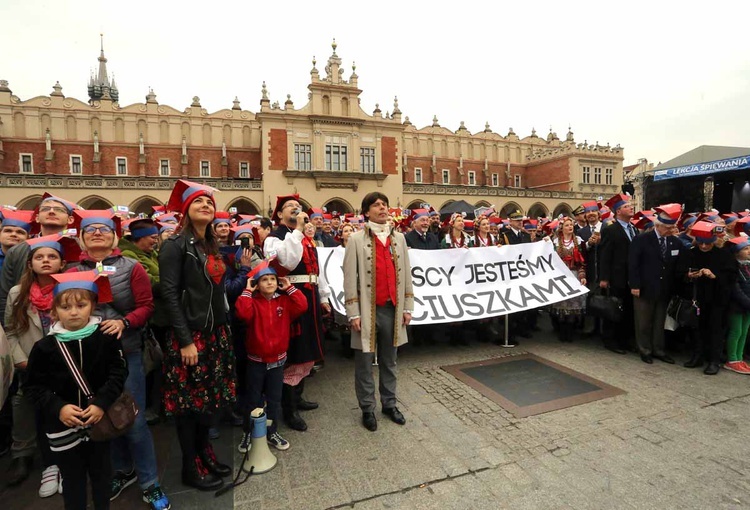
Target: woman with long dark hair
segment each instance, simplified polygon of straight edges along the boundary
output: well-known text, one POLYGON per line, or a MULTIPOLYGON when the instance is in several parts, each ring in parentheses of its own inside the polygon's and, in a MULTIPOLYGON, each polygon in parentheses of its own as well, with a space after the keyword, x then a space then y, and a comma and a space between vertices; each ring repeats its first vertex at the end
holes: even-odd
MULTIPOLYGON (((586 267, 582 248, 583 240, 574 234, 574 220, 568 216, 560 220, 559 227, 560 233, 553 241, 557 253, 566 265, 578 278, 582 285, 586 286, 586 267)), ((557 325, 557 330, 560 341, 565 342, 571 342, 573 338, 573 332, 585 311, 586 298, 584 294, 551 305, 551 314, 553 322, 557 325)))
POLYGON ((164 406, 166 414, 174 416, 182 455, 182 480, 184 484, 203 490, 214 490, 223 484, 221 477, 231 475, 231 468, 217 460, 209 438, 212 415, 220 409, 231 405, 235 397, 235 381, 234 358, 228 323, 225 285, 226 267, 219 250, 219 244, 211 227, 216 211, 212 188, 180 179, 175 186, 166 209, 182 212, 182 219, 176 234, 165 241, 159 254, 162 295, 168 308, 172 324, 167 339, 168 348, 164 360, 164 406))

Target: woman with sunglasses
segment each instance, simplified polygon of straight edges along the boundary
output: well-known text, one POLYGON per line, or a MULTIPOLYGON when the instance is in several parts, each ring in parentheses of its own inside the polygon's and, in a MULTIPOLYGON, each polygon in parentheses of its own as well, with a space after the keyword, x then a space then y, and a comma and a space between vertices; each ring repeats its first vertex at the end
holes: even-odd
MULTIPOLYGON (((101 332, 119 337, 128 365, 128 374, 124 389, 132 394, 139 409, 146 410, 146 380, 142 359, 142 333, 154 309, 153 299, 149 276, 141 264, 134 260, 123 256, 118 248, 119 220, 111 210, 74 211, 75 225, 79 234, 79 243, 83 251, 79 265, 71 270, 78 271, 95 270, 99 265, 108 275, 113 297, 113 302, 98 305, 95 314, 102 317, 101 332)), ((128 433, 111 442, 113 476, 110 499, 115 500, 126 487, 137 481, 143 493, 143 498, 153 510, 168 510, 170 504, 159 483, 153 438, 147 424, 144 411, 136 416, 135 423, 128 433)))

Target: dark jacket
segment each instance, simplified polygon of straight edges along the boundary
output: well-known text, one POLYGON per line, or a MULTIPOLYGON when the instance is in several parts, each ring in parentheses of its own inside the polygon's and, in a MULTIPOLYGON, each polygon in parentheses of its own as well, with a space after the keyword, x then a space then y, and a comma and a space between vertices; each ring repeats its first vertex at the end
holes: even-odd
POLYGON ((739 264, 738 273, 738 279, 734 285, 732 292, 732 297, 730 307, 731 313, 750 313, 750 265, 746 264, 739 264))
POLYGON ((213 282, 206 269, 207 256, 196 245, 196 240, 190 233, 182 232, 167 239, 162 246, 159 256, 160 277, 163 297, 170 315, 172 327, 181 347, 193 344, 192 331, 210 332, 218 326, 227 324, 228 307, 225 290, 226 271, 219 283, 213 282))
POLYGON ((516 235, 510 227, 500 230, 499 235, 501 243, 505 245, 513 245, 525 243, 530 243, 531 239, 530 234, 523 230, 519 231, 516 235))
MULTIPOLYGON (((83 408, 87 407, 86 397, 82 395, 61 354, 54 336, 48 335, 35 344, 29 356, 26 384, 23 389, 33 400, 37 408, 42 414, 45 431, 50 433, 68 430, 60 421, 59 413, 64 405, 73 404, 83 408)), ((98 328, 92 335, 81 340, 66 342, 67 349, 87 380, 95 398, 91 403, 106 411, 122 392, 128 373, 127 365, 118 339, 114 336, 103 334, 98 328)))
POLYGON ((684 251, 677 261, 676 276, 680 284, 678 292, 683 298, 692 299, 694 292, 700 307, 714 307, 727 308, 730 301, 731 294, 738 277, 737 261, 728 251, 715 246, 707 252, 702 252, 697 245, 692 248, 684 251), (716 278, 710 279, 704 276, 694 279, 686 278, 690 269, 696 269, 709 268, 716 278))
POLYGON ((614 220, 601 228, 601 238, 599 252, 599 281, 605 281, 609 282, 610 287, 616 290, 623 290, 628 288, 629 251, 631 242, 625 231, 618 221, 614 220))
POLYGON ((441 248, 437 236, 428 230, 423 238, 416 230, 412 230, 404 235, 407 245, 409 248, 425 250, 433 250, 441 248))
POLYGON ((638 236, 631 242, 629 253, 629 283, 630 289, 640 289, 640 298, 650 300, 658 300, 667 301, 671 296, 674 285, 676 264, 680 254, 684 249, 682 242, 673 236, 665 236, 667 250, 666 259, 662 255, 661 248, 655 230, 638 236))

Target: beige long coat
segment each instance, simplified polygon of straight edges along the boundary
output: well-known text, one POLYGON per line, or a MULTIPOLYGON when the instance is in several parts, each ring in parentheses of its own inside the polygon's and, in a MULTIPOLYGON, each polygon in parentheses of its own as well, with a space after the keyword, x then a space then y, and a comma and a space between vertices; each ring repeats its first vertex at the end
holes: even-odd
MULTIPOLYGON (((373 246, 375 238, 366 225, 363 230, 352 234, 347 243, 343 264, 345 305, 348 318, 360 316, 361 320, 361 332, 351 331, 351 347, 366 352, 375 352, 376 338, 375 322, 376 310, 375 297, 376 287, 375 282, 376 264, 373 246)), ((390 240, 396 272, 396 284, 397 298, 394 329, 394 347, 407 343, 407 332, 403 322, 404 309, 413 312, 414 304, 411 270, 407 245, 403 234, 391 231, 390 240)))
MULTIPOLYGON (((29 319, 29 328, 21 334, 11 331, 7 333, 7 338, 10 348, 14 364, 28 361, 28 357, 35 343, 42 339, 44 335, 41 320, 34 308, 30 306, 27 312, 29 319)), ((5 322, 7 328, 12 322, 12 314, 13 304, 18 298, 20 291, 20 285, 16 285, 10 289, 7 300, 7 304, 5 312, 5 322)))

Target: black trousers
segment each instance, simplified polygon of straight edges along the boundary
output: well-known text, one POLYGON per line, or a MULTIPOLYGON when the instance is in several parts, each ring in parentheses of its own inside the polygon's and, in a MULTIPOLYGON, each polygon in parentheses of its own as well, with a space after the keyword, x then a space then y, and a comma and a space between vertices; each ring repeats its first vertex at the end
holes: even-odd
POLYGON ((57 452, 57 463, 64 481, 63 497, 65 510, 85 510, 87 506, 87 477, 91 482, 94 510, 107 510, 110 506, 110 495, 112 475, 112 468, 109 442, 98 442, 88 441, 81 443, 69 451, 57 452))
POLYGON ((723 305, 713 305, 707 303, 700 304, 699 327, 691 330, 690 333, 691 344, 694 356, 701 357, 709 362, 720 363, 725 342, 727 322, 727 307, 723 305))

